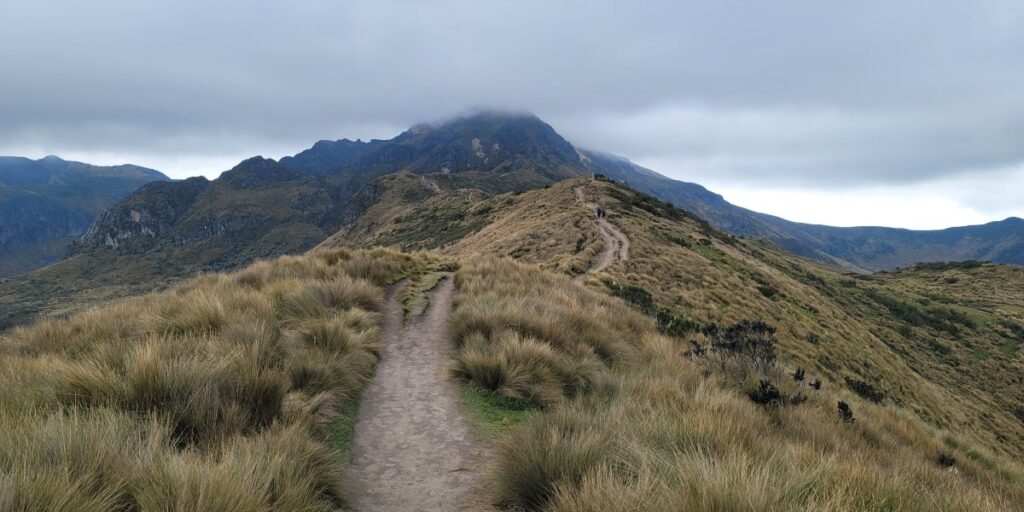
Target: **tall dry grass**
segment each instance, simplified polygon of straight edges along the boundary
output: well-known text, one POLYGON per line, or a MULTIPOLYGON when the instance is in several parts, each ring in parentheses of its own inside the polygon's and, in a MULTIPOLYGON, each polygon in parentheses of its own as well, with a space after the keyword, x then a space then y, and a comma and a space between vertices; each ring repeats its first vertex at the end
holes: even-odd
POLYGON ((62 320, 48 321, 14 331, 0 341, 0 482, 0 511, 31 510, 120 511, 334 510, 343 505, 341 461, 331 442, 331 427, 339 418, 339 407, 367 384, 376 362, 383 286, 424 264, 423 257, 387 251, 354 251, 332 250, 259 262, 237 273, 205 275, 187 282, 168 292, 131 299, 62 320))
POLYGON ((803 404, 765 407, 752 403, 712 360, 691 359, 688 347, 658 334, 652 321, 618 301, 574 285, 569 279, 505 259, 486 259, 468 263, 456 275, 457 307, 450 325, 459 350, 454 373, 474 384, 503 395, 535 401, 545 407, 499 442, 495 482, 506 502, 536 511, 680 510, 1020 510, 1024 496, 1018 468, 932 432, 903 411, 865 402, 846 393, 812 392, 803 404), (840 399, 852 404, 856 420, 849 424, 839 420, 835 403, 840 399), (938 462, 940 452, 957 459, 951 469, 938 462))

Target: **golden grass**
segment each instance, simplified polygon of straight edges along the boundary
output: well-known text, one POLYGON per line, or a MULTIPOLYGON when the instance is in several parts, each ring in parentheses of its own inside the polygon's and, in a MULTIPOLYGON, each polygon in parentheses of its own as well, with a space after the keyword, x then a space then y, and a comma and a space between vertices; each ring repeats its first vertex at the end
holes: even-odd
POLYGON ((720 374, 713 359, 688 357, 688 344, 657 334, 654 322, 618 301, 574 285, 569 279, 505 259, 470 260, 456 275, 457 305, 451 327, 458 349, 456 375, 505 396, 534 400, 546 408, 509 432, 499 444, 495 479, 505 501, 530 509, 560 511, 641 510, 1014 510, 1024 499, 1018 468, 951 439, 944 439, 923 424, 891 407, 868 403, 844 391, 810 392, 807 403, 767 408, 752 403, 720 374), (559 374, 558 362, 571 365, 588 360, 584 386, 559 374), (836 400, 852 403, 856 421, 849 425, 838 420, 836 400), (940 451, 957 459, 952 469, 937 463, 940 451))
MULTIPOLYGON (((630 190, 610 183, 567 180, 541 190, 490 197, 473 205, 474 210, 486 211, 487 222, 454 242, 438 248, 442 254, 465 261, 476 257, 509 256, 562 274, 575 275, 587 269, 602 246, 591 211, 575 201, 573 187, 586 185, 588 198, 606 208, 612 221, 632 240, 630 260, 585 278, 586 286, 606 293, 613 292, 607 281, 621 287, 636 287, 649 292, 652 304, 699 328, 712 322, 722 326, 743 320, 762 320, 778 328, 776 338, 783 358, 793 367, 804 367, 810 376, 823 378, 827 388, 846 387, 845 378, 868 382, 887 394, 886 402, 908 409, 934 429, 950 431, 989 451, 1017 458, 1024 457, 1023 415, 1024 388, 1019 385, 1024 368, 1024 339, 1012 326, 1024 326, 1024 311, 1019 298, 1024 287, 1024 268, 998 266, 942 271, 911 271, 858 277, 791 255, 764 241, 735 239, 683 213, 668 215, 660 205, 645 202, 630 190), (872 297, 892 297, 925 310, 932 308, 940 314, 910 324, 872 297), (969 318, 973 327, 943 323, 942 314, 969 318)), ((389 240, 394 223, 387 223, 375 237, 374 226, 366 226, 360 238, 367 243, 389 240)), ((405 218, 401 229, 416 233, 431 215, 405 218)), ((698 330, 681 333, 686 342, 709 343, 698 330)), ((496 307, 488 315, 510 315, 496 307)), ((442 196, 430 199, 434 205, 444 201, 442 196)), ((515 321, 531 322, 529 313, 515 321)), ((526 338, 543 338, 530 331, 526 338)))
POLYGON ((0 340, 0 430, 0 510, 334 510, 343 505, 340 458, 332 445, 331 427, 338 419, 339 409, 367 383, 376 362, 383 286, 421 267, 429 258, 383 250, 365 251, 327 250, 259 262, 233 274, 210 274, 185 282, 170 291, 127 300, 60 320, 47 321, 13 331, 0 340))

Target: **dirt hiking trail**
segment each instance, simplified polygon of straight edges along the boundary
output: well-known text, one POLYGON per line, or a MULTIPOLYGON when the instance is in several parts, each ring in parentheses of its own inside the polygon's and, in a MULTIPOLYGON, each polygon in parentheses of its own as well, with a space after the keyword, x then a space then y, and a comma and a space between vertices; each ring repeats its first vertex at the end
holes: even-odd
POLYGON ((459 409, 457 384, 446 373, 451 347, 447 331, 447 325, 452 307, 453 284, 451 276, 447 276, 428 294, 429 304, 424 312, 410 319, 403 329, 403 308, 397 297, 403 285, 393 286, 388 290, 381 337, 382 351, 375 378, 364 394, 352 442, 352 458, 347 469, 346 489, 350 504, 356 512, 398 511, 464 511, 484 482, 485 448, 475 441, 459 409))
MULTIPOLYGON (((626 235, 604 217, 596 218, 598 230, 604 242, 604 249, 586 273, 578 275, 573 279, 577 282, 582 282, 586 274, 595 273, 603 270, 618 261, 627 261, 629 256, 630 241, 626 235)), ((576 200, 595 212, 599 209, 597 204, 587 201, 585 186, 581 185, 574 188, 576 200)))

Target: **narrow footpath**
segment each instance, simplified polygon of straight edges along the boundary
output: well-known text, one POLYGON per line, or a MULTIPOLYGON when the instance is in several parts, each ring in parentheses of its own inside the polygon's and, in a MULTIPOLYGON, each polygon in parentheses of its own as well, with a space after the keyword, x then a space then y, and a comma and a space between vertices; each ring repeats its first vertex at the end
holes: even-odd
POLYGON ((447 511, 464 510, 464 505, 472 500, 484 481, 483 467, 486 461, 487 449, 475 441, 459 408, 457 384, 445 373, 451 347, 446 327, 452 310, 453 281, 448 275, 428 295, 429 303, 425 312, 413 317, 403 328, 403 308, 398 298, 401 286, 389 288, 381 337, 382 351, 375 378, 365 391, 352 443, 352 459, 347 469, 347 495, 353 508, 359 512, 400 511, 447 511))
MULTIPOLYGON (((604 249, 586 273, 578 275, 573 279, 577 282, 582 282, 586 274, 595 273, 603 270, 618 261, 628 261, 629 255, 630 242, 627 236, 613 224, 604 217, 596 218, 598 230, 604 242, 604 249)), ((585 186, 581 185, 574 188, 577 201, 583 204, 596 214, 599 205, 587 200, 585 186)))

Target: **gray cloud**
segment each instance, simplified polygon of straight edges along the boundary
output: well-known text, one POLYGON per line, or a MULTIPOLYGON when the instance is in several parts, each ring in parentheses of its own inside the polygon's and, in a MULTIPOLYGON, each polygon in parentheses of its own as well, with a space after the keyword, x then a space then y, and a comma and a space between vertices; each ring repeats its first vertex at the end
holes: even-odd
POLYGON ((901 186, 1014 167, 1024 160, 1024 19, 1024 5, 1015 1, 941 2, 704 1, 698 2, 517 1, 234 2, 64 1, 33 2, 17 0, 0 4, 0 151, 119 155, 144 158, 152 165, 188 158, 221 162, 258 153, 275 157, 294 152, 321 138, 390 136, 410 124, 484 106, 531 110, 575 142, 662 166, 658 170, 686 179, 753 187, 769 184, 823 190, 884 184, 901 186))

